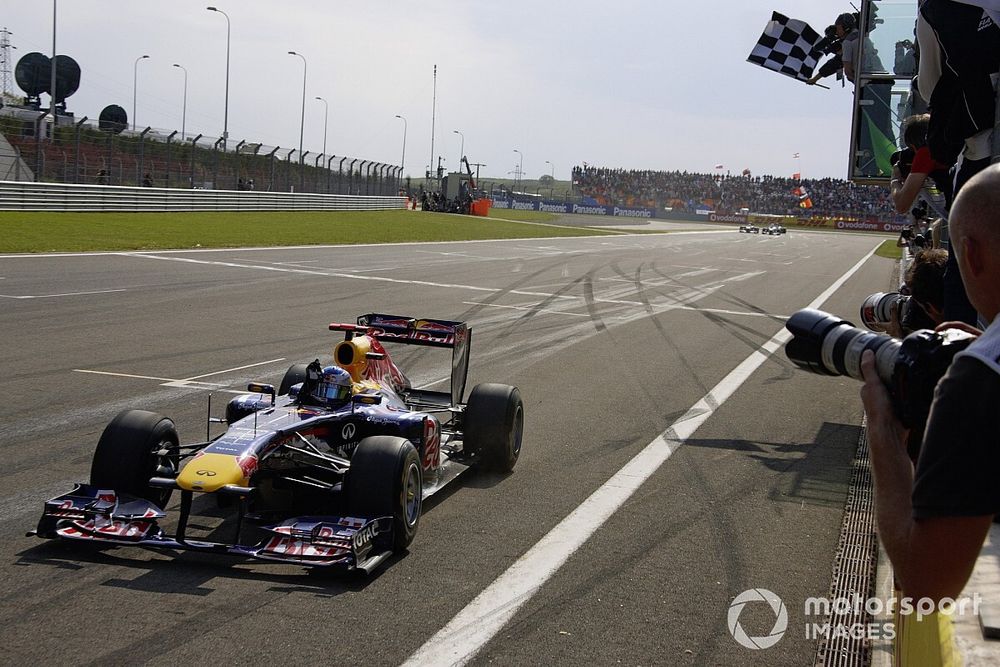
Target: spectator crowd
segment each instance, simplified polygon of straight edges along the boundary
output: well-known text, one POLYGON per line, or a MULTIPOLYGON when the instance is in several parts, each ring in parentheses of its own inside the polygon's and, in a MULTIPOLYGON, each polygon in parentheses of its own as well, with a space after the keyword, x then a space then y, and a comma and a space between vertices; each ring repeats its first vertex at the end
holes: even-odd
POLYGON ((615 169, 590 166, 578 166, 573 169, 574 186, 581 195, 606 205, 649 207, 691 211, 708 208, 722 213, 733 213, 747 207, 751 212, 784 215, 818 215, 834 217, 862 217, 875 218, 894 217, 892 197, 884 187, 859 185, 843 180, 830 178, 802 180, 772 176, 729 175, 665 171, 615 169), (811 201, 810 209, 800 206, 806 197, 811 201))

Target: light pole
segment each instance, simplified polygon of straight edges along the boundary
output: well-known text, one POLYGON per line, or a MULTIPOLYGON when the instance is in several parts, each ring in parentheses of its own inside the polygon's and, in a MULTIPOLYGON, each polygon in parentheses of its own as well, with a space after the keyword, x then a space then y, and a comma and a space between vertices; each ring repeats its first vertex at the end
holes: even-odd
POLYGON ((405 170, 405 150, 406 146, 407 126, 407 119, 401 115, 396 114, 394 118, 401 119, 404 123, 404 128, 402 148, 401 164, 400 165, 402 170, 401 175, 405 170))
POLYGON ((328 108, 329 106, 327 100, 320 96, 316 96, 315 99, 323 102, 325 107, 324 126, 323 154, 326 158, 327 135, 328 121, 328 108))
MULTIPOLYGON (((57 83, 57 78, 56 55, 57 57, 56 42, 57 12, 57 0, 53 0, 53 10, 52 53, 50 65, 50 111, 52 118, 53 130, 57 126, 56 107, 57 83)), ((54 130, 50 138, 54 140, 54 130)))
POLYGON ((461 142, 460 159, 457 167, 461 172, 461 162, 464 155, 464 135, 461 131, 453 130, 453 133, 457 134, 461 136, 461 142))
POLYGON ((519 154, 519 161, 518 172, 516 182, 516 187, 520 187, 520 180, 523 175, 523 154, 519 149, 515 149, 512 151, 519 154))
POLYGON ((550 161, 546 160, 545 163, 550 165, 550 176, 553 182, 554 180, 554 166, 550 161))
POLYGON ((182 143, 185 139, 186 119, 186 107, 187 85, 188 73, 185 67, 175 63, 172 67, 180 68, 184 73, 183 103, 182 106, 182 143))
POLYGON ((302 108, 301 109, 300 133, 299 154, 300 163, 301 163, 303 154, 304 117, 306 90, 307 63, 304 56, 294 51, 289 51, 288 54, 301 58, 304 66, 303 73, 302 108))
POLYGON ((207 10, 219 13, 225 17, 227 24, 226 61, 225 96, 224 111, 223 148, 225 148, 228 137, 228 108, 229 86, 230 58, 230 38, 231 28, 230 19, 227 13, 213 6, 208 6, 207 10))
POLYGON ((132 130, 135 131, 136 127, 136 111, 137 89, 137 68, 139 61, 150 58, 150 55, 142 55, 135 60, 134 67, 133 98, 132 130))

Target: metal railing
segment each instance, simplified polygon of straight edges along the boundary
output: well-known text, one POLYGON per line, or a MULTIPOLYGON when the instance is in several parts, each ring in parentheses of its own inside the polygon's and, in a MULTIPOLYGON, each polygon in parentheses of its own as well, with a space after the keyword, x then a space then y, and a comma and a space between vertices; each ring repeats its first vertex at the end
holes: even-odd
POLYGON ((164 188, 0 181, 0 210, 43 211, 118 211, 141 212, 190 211, 246 211, 327 210, 331 211, 404 209, 407 198, 398 196, 332 195, 323 194, 164 188))

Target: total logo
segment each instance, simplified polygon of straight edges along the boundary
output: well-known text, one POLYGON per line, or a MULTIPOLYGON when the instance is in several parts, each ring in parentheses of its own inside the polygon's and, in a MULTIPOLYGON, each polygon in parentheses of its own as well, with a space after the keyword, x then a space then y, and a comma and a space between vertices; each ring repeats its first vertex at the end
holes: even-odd
POLYGON ((729 608, 727 621, 729 632, 740 645, 752 650, 767 649, 778 643, 782 638, 787 628, 788 622, 788 615, 787 610, 781 598, 771 591, 762 588, 748 589, 735 597, 729 608), (769 605, 774 613, 776 618, 774 625, 769 633, 763 636, 749 636, 739 622, 740 616, 747 605, 752 603, 765 603, 769 605))

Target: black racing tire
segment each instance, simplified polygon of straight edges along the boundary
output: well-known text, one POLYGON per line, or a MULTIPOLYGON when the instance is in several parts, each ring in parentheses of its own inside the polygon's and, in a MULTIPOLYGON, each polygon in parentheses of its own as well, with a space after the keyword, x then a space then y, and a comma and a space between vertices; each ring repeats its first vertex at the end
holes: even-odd
POLYGON ((91 485, 146 499, 164 509, 171 495, 171 490, 149 487, 149 480, 157 474, 158 466, 164 466, 176 473, 179 469, 179 440, 173 421, 159 414, 142 410, 127 410, 118 414, 103 431, 94 454, 90 476, 91 485), (160 457, 156 454, 162 450, 169 450, 169 454, 160 457))
POLYGON ((523 435, 523 402, 516 387, 493 383, 484 383, 476 386, 471 393, 465 409, 463 421, 464 435, 463 448, 480 458, 480 466, 487 470, 499 472, 509 472, 514 468, 520 453, 523 435))
POLYGON ((345 480, 347 507, 351 515, 360 518, 373 518, 391 516, 393 520, 393 548, 398 551, 405 550, 417 534, 422 507, 422 467, 417 451, 410 441, 403 438, 390 436, 372 436, 362 439, 351 458, 350 467, 345 480))
POLYGON ((306 378, 306 370, 309 364, 294 364, 288 368, 279 386, 277 395, 282 396, 288 394, 291 387, 297 384, 304 382, 306 378))

